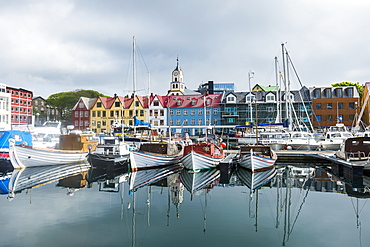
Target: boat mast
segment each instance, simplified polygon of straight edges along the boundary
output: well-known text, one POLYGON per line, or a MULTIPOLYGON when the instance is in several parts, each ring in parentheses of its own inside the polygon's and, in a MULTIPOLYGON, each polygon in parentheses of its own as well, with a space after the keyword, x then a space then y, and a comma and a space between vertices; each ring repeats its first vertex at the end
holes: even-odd
POLYGON ((278 62, 277 57, 275 57, 275 65, 276 87, 277 109, 277 114, 275 122, 278 123, 282 122, 281 121, 281 110, 280 97, 280 93, 279 80, 277 64, 278 62))
MULTIPOLYGON (((136 67, 135 69, 136 64, 135 57, 135 36, 133 36, 133 101, 134 107, 133 116, 136 116, 136 67)), ((134 122, 134 134, 136 134, 136 127, 134 122)))

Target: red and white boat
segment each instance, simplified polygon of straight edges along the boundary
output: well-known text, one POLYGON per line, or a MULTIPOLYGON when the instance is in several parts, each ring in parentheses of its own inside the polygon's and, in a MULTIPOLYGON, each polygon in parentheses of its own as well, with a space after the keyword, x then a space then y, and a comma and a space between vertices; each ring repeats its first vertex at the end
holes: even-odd
POLYGON ((191 170, 195 172, 215 167, 226 157, 222 148, 210 140, 205 140, 207 141, 203 143, 186 145, 184 148, 184 155, 181 161, 183 165, 186 169, 191 170))

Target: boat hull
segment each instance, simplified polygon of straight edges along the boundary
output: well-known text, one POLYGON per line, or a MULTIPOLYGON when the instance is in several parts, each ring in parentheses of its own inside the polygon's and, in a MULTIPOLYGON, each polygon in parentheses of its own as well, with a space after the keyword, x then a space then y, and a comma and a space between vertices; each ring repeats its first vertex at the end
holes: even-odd
POLYGON ((159 155, 137 151, 134 151, 130 153, 130 161, 131 171, 135 171, 139 170, 155 168, 169 165, 179 163, 182 156, 183 155, 169 156, 159 155))
POLYGON ((216 167, 220 162, 223 158, 216 158, 211 156, 207 156, 202 154, 200 154, 194 151, 191 151, 191 152, 185 155, 181 160, 182 163, 185 168, 189 170, 195 171, 199 171, 216 167))
POLYGON ((240 166, 250 170, 253 172, 264 171, 262 170, 270 169, 274 166, 276 159, 267 158, 265 157, 253 154, 249 154, 251 155, 246 155, 241 158, 240 162, 240 166))
POLYGON ((46 166, 55 165, 82 163, 87 161, 87 157, 88 153, 86 152, 55 150, 33 149, 33 148, 10 145, 9 152, 9 156, 12 164, 15 169, 18 169, 28 167, 46 166))

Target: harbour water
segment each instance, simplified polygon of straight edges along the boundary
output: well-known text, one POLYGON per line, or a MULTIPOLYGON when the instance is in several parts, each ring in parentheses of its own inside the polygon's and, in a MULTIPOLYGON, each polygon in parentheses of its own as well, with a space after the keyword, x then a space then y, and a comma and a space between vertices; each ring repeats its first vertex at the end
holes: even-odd
POLYGON ((97 168, 92 169, 81 166, 78 173, 68 174, 69 169, 64 166, 49 168, 27 168, 20 172, 15 170, 7 175, 15 193, 0 195, 2 231, 1 246, 208 246, 370 246, 370 209, 368 183, 368 177, 357 177, 348 182, 341 176, 331 173, 327 165, 301 164, 278 164, 275 169, 253 175, 247 171, 241 170, 221 174, 218 169, 199 173, 190 173, 176 166, 164 169, 148 170, 129 174, 122 169, 108 170, 97 168), (47 181, 46 177, 53 177, 53 181, 47 181))

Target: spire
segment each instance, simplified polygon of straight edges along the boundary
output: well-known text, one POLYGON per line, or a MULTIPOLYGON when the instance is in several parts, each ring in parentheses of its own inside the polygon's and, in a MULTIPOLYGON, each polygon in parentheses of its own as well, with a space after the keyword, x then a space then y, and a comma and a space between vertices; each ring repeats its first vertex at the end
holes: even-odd
POLYGON ((174 70, 179 70, 179 59, 177 54, 177 60, 176 58, 177 64, 176 69, 174 70))

